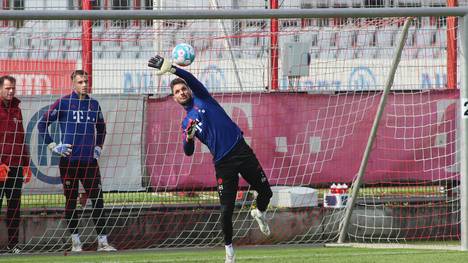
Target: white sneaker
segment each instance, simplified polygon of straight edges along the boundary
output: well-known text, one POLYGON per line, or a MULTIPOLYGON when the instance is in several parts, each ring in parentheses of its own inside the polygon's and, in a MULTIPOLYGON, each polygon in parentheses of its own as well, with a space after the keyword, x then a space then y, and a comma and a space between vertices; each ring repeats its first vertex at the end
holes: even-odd
POLYGON ((71 240, 72 238, 72 247, 71 252, 82 252, 82 244, 79 238, 78 234, 73 234, 71 240))
POLYGON ((84 251, 82 249, 82 244, 80 243, 72 243, 72 247, 71 252, 80 252, 84 251))
POLYGON ((8 245, 7 248, 8 252, 14 254, 20 254, 22 252, 22 248, 17 245, 15 246, 12 248, 11 249, 8 245))
POLYGON ((226 254, 225 263, 235 263, 235 255, 232 245, 233 244, 225 246, 226 252, 226 254))
POLYGON ((235 255, 230 255, 226 254, 226 256, 225 263, 235 263, 235 255))
POLYGON ((118 250, 116 249, 112 246, 107 243, 98 243, 98 246, 97 251, 108 252, 113 252, 118 250))
POLYGON ((267 236, 269 236, 271 232, 270 233, 270 229, 266 220, 265 213, 264 213, 257 209, 253 209, 252 211, 251 209, 251 215, 257 222, 259 226, 261 232, 267 236))

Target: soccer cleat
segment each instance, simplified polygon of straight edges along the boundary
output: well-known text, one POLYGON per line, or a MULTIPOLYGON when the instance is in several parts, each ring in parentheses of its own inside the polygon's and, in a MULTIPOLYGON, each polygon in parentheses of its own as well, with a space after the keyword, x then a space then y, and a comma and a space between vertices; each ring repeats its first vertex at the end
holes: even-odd
POLYGON ((226 255, 225 263, 235 263, 235 254, 231 255, 227 254, 226 255))
POLYGON ((8 253, 15 254, 20 254, 22 251, 21 247, 17 246, 15 246, 11 248, 9 246, 7 247, 8 253))
POLYGON ((82 252, 82 244, 81 242, 78 234, 72 234, 71 238, 72 242, 72 247, 71 252, 82 252))
POLYGON ((82 247, 81 243, 73 243, 72 246, 71 252, 82 252, 83 250, 82 251, 82 247))
POLYGON ((116 249, 112 246, 107 243, 103 243, 99 242, 98 245, 97 251, 106 252, 113 252, 118 250, 116 249))
POLYGON ((225 245, 225 249, 226 253, 225 263, 235 263, 235 254, 232 243, 228 245, 225 245))
POLYGON ((251 215, 257 222, 260 228, 260 231, 267 236, 269 236, 271 232, 267 222, 266 221, 265 213, 257 209, 253 209, 252 211, 251 209, 251 215))

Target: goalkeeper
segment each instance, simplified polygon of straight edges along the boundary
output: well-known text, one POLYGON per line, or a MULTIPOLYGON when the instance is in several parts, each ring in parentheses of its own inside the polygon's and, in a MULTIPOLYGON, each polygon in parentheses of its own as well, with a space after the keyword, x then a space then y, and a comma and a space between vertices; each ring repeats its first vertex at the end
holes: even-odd
POLYGON ((235 258, 232 243, 233 228, 232 219, 239 179, 238 173, 258 192, 257 203, 257 209, 251 210, 251 216, 258 222, 260 229, 265 235, 269 235, 270 231, 265 216, 265 212, 272 196, 272 192, 266 176, 252 149, 246 144, 242 132, 236 123, 234 123, 217 101, 212 97, 202 83, 190 73, 180 68, 174 66, 167 60, 159 56, 155 56, 149 60, 148 66, 157 69, 157 74, 160 75, 169 72, 180 77, 173 80, 170 85, 174 100, 185 108, 187 114, 182 123, 182 128, 184 132, 183 149, 187 156, 193 155, 195 137, 208 147, 213 156, 213 160, 215 168, 221 207, 221 217, 226 249, 226 262, 234 262, 235 258))
POLYGON ((11 76, 2 76, 0 79, 0 138, 2 138, 0 142, 0 212, 3 201, 3 195, 7 200, 7 206, 6 223, 8 234, 8 239, 7 252, 14 253, 21 253, 21 247, 17 245, 19 235, 21 196, 23 183, 28 183, 31 178, 31 171, 29 168, 30 157, 27 145, 25 143, 25 135, 21 110, 19 107, 20 100, 15 97, 16 85, 16 79, 11 76))
POLYGON ((60 174, 66 200, 65 214, 72 241, 72 252, 82 252, 82 245, 77 228, 79 219, 76 210, 80 181, 92 203, 92 218, 95 224, 98 237, 98 251, 113 251, 117 250, 108 243, 105 225, 103 194, 101 187, 101 176, 98 162, 106 135, 106 124, 98 101, 88 96, 88 74, 82 70, 76 70, 71 75, 73 86, 73 92, 57 100, 43 116, 38 125, 39 134, 44 138, 44 142, 53 153, 61 156, 59 166, 60 174), (55 121, 59 123, 61 134, 61 142, 54 142, 48 130, 48 126, 55 121))

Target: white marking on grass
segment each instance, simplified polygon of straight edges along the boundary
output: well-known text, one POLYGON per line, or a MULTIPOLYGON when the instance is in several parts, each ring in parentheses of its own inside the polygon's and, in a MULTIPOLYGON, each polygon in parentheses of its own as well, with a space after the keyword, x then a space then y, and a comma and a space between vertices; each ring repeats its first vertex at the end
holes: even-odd
MULTIPOLYGON (((442 244, 438 245, 434 245, 412 244, 379 244, 353 243, 349 243, 350 247, 360 248, 364 248, 393 249, 414 249, 435 250, 444 250, 461 251, 460 246, 452 245, 444 245, 442 244)), ((336 246, 335 245, 329 244, 326 246, 331 247, 336 246)), ((336 244, 337 247, 341 245, 340 244, 336 244)))
MULTIPOLYGON (((305 253, 301 249, 301 254, 291 255, 292 254, 284 255, 262 256, 242 256, 237 253, 235 258, 238 260, 274 260, 271 262, 280 262, 277 260, 286 259, 302 259, 325 258, 329 257, 338 258, 345 258, 355 256, 371 256, 406 255, 411 255, 422 254, 435 253, 432 251, 393 251, 374 253, 375 252, 359 253, 345 253, 341 252, 331 253, 318 253, 312 249, 311 249, 310 253, 305 253)), ((125 261, 128 262, 140 263, 143 262, 159 262, 163 263, 168 262, 204 262, 202 261, 210 262, 223 260, 225 256, 216 256, 204 257, 196 256, 192 255, 185 258, 182 257, 178 258, 168 259, 164 259, 160 260, 153 258, 149 261, 147 259, 143 260, 125 261)), ((439 251, 436 253, 448 253, 451 251, 439 251)), ((116 261, 108 261, 109 263, 116 261)))

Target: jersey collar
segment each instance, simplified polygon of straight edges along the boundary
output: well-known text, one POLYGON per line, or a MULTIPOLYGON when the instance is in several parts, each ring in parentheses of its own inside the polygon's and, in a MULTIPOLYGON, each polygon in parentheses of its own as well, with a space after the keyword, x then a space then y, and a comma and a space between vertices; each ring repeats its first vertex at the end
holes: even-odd
MULTIPOLYGON (((71 98, 76 99, 80 99, 80 96, 76 93, 77 92, 73 90, 71 96, 71 98)), ((88 99, 91 98, 87 95, 86 94, 84 99, 88 99)))

